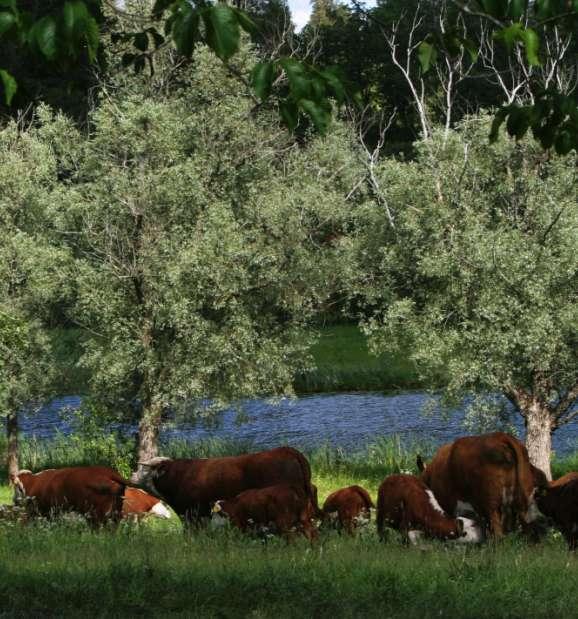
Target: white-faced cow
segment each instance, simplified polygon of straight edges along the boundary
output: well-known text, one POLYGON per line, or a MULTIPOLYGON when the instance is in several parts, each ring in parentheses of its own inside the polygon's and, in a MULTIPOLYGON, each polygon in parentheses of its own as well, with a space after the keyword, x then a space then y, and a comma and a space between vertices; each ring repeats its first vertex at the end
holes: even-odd
POLYGON ((400 474, 387 477, 379 487, 377 509, 377 527, 379 536, 383 540, 386 536, 386 526, 400 531, 405 542, 415 542, 423 533, 426 537, 444 540, 453 540, 470 543, 480 542, 483 538, 481 527, 473 520, 460 517, 456 518, 448 517, 438 503, 430 489, 418 478, 411 475, 400 474))

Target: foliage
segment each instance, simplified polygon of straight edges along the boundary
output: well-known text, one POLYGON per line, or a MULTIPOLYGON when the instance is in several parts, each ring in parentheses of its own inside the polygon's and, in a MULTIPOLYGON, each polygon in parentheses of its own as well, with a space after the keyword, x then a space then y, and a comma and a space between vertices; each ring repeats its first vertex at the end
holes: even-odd
POLYGON ((575 232, 578 221, 575 156, 546 156, 528 140, 501 140, 492 147, 485 146, 481 138, 488 125, 487 121, 472 118, 446 140, 438 134, 431 145, 419 144, 416 162, 388 161, 381 164, 381 179, 389 206, 396 216, 393 230, 378 211, 375 216, 374 235, 368 235, 369 255, 376 255, 376 267, 385 288, 393 293, 389 303, 365 324, 378 352, 407 346, 422 376, 430 378, 441 373, 447 377, 446 394, 452 401, 468 393, 505 393, 524 412, 524 402, 517 389, 551 408, 553 427, 573 417, 567 399, 572 397, 578 377, 576 292, 578 275, 575 248, 575 232))
POLYGON ((118 412, 134 412, 134 406, 191 407, 207 397, 226 400, 258 394, 290 391, 295 368, 308 364, 303 326, 333 291, 344 289, 354 274, 347 234, 353 225, 352 202, 345 197, 362 173, 348 132, 343 128, 303 149, 282 133, 274 119, 250 117, 251 100, 241 94, 242 88, 209 52, 198 49, 190 88, 172 99, 143 101, 141 95, 124 91, 116 100, 103 103, 92 117, 94 132, 86 139, 69 121, 42 108, 39 127, 27 137, 36 148, 51 150, 51 187, 38 187, 53 242, 74 257, 74 266, 67 273, 74 291, 64 313, 87 333, 80 365, 90 371, 90 391, 96 402, 118 412))
MULTIPOLYGON (((537 0, 533 2, 505 0, 470 0, 463 3, 454 2, 464 13, 479 16, 491 26, 494 39, 503 43, 511 56, 519 45, 523 48, 529 67, 542 65, 541 54, 549 52, 543 50, 548 30, 552 28, 559 28, 575 35, 578 24, 578 2, 574 0, 537 0)), ((530 127, 534 136, 545 149, 552 147, 560 154, 567 154, 573 149, 578 149, 578 105, 575 94, 564 93, 554 88, 536 91, 537 101, 525 106, 513 104, 502 107, 495 119, 490 140, 496 140, 498 128, 506 121, 507 134, 521 139, 530 127)), ((429 70, 431 53, 422 53, 421 60, 424 71, 429 70)), ((470 40, 465 40, 457 43, 473 50, 477 46, 470 40)), ((432 50, 431 43, 423 41, 422 50, 432 50)), ((448 50, 446 40, 440 42, 448 50)))

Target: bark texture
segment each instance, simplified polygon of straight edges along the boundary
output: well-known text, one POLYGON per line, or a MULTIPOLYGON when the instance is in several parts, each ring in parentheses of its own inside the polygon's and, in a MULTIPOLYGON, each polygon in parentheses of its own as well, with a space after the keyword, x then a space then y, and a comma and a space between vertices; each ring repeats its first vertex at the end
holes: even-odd
POLYGON ((532 400, 528 405, 525 411, 526 427, 526 445, 531 463, 544 472, 548 480, 552 481, 551 464, 551 459, 552 445, 551 441, 552 425, 552 419, 549 411, 547 407, 536 400, 532 400))
POLYGON ((8 413, 6 426, 7 430, 7 463, 8 475, 17 475, 19 470, 18 453, 18 417, 16 412, 8 413))

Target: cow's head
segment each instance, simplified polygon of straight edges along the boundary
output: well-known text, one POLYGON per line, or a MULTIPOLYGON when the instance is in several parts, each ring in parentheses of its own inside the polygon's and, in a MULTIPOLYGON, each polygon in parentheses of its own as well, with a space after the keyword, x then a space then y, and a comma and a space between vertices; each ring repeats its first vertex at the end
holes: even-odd
POLYGON ((484 537, 482 528, 476 521, 469 518, 460 517, 455 520, 457 520, 458 536, 457 541, 464 543, 479 543, 483 541, 484 537))
POLYGON ((130 481, 134 484, 160 499, 165 498, 158 490, 156 486, 156 481, 166 473, 165 464, 171 461, 171 458, 161 457, 155 457, 150 460, 139 462, 137 470, 132 475, 130 481))
POLYGON ((228 523, 228 515, 224 508, 225 500, 217 500, 213 505, 211 512, 211 528, 220 528, 228 523))

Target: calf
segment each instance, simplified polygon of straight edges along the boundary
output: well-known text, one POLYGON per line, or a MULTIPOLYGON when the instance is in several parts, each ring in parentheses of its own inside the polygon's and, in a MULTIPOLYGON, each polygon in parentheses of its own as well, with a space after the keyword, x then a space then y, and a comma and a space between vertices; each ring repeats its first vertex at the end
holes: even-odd
POLYGON ((427 537, 448 540, 458 540, 464 542, 478 542, 482 540, 482 534, 481 529, 474 521, 467 518, 451 518, 446 515, 437 502, 432 492, 419 478, 409 475, 392 475, 384 480, 378 491, 377 520, 377 528, 381 540, 385 538, 385 527, 389 526, 401 532, 405 542, 412 541, 420 536, 414 532, 421 530, 427 537))
POLYGON ((357 485, 353 485, 334 492, 327 498, 322 508, 323 520, 325 523, 336 522, 340 530, 343 529, 353 536, 356 527, 363 523, 367 524, 370 520, 371 514, 370 510, 374 505, 367 491, 363 488, 357 485))
POLYGON ((578 550, 578 473, 570 473, 560 478, 551 482, 548 488, 542 491, 537 494, 536 501, 541 512, 546 516, 552 519, 555 524, 561 531, 568 544, 570 550, 578 550))
POLYGON ((312 523, 312 519, 315 515, 315 510, 311 497, 306 494, 302 488, 288 485, 277 485, 264 488, 247 490, 231 499, 217 501, 212 509, 214 514, 227 516, 234 526, 245 532, 250 528, 272 527, 274 531, 283 536, 289 542, 292 535, 292 530, 295 526, 310 542, 317 538, 317 531, 312 523))
POLYGON ((132 488, 126 488, 122 509, 122 515, 123 519, 138 520, 149 515, 167 519, 171 517, 171 513, 163 503, 157 498, 140 489, 132 488))
POLYGON ((108 520, 118 521, 121 517, 125 488, 129 483, 111 468, 99 466, 90 466, 86 467, 71 467, 41 471, 35 474, 24 470, 10 477, 15 489, 14 500, 15 505, 26 504, 33 507, 35 512, 43 516, 50 516, 59 512, 74 511, 84 515, 92 525, 99 525, 108 520))

